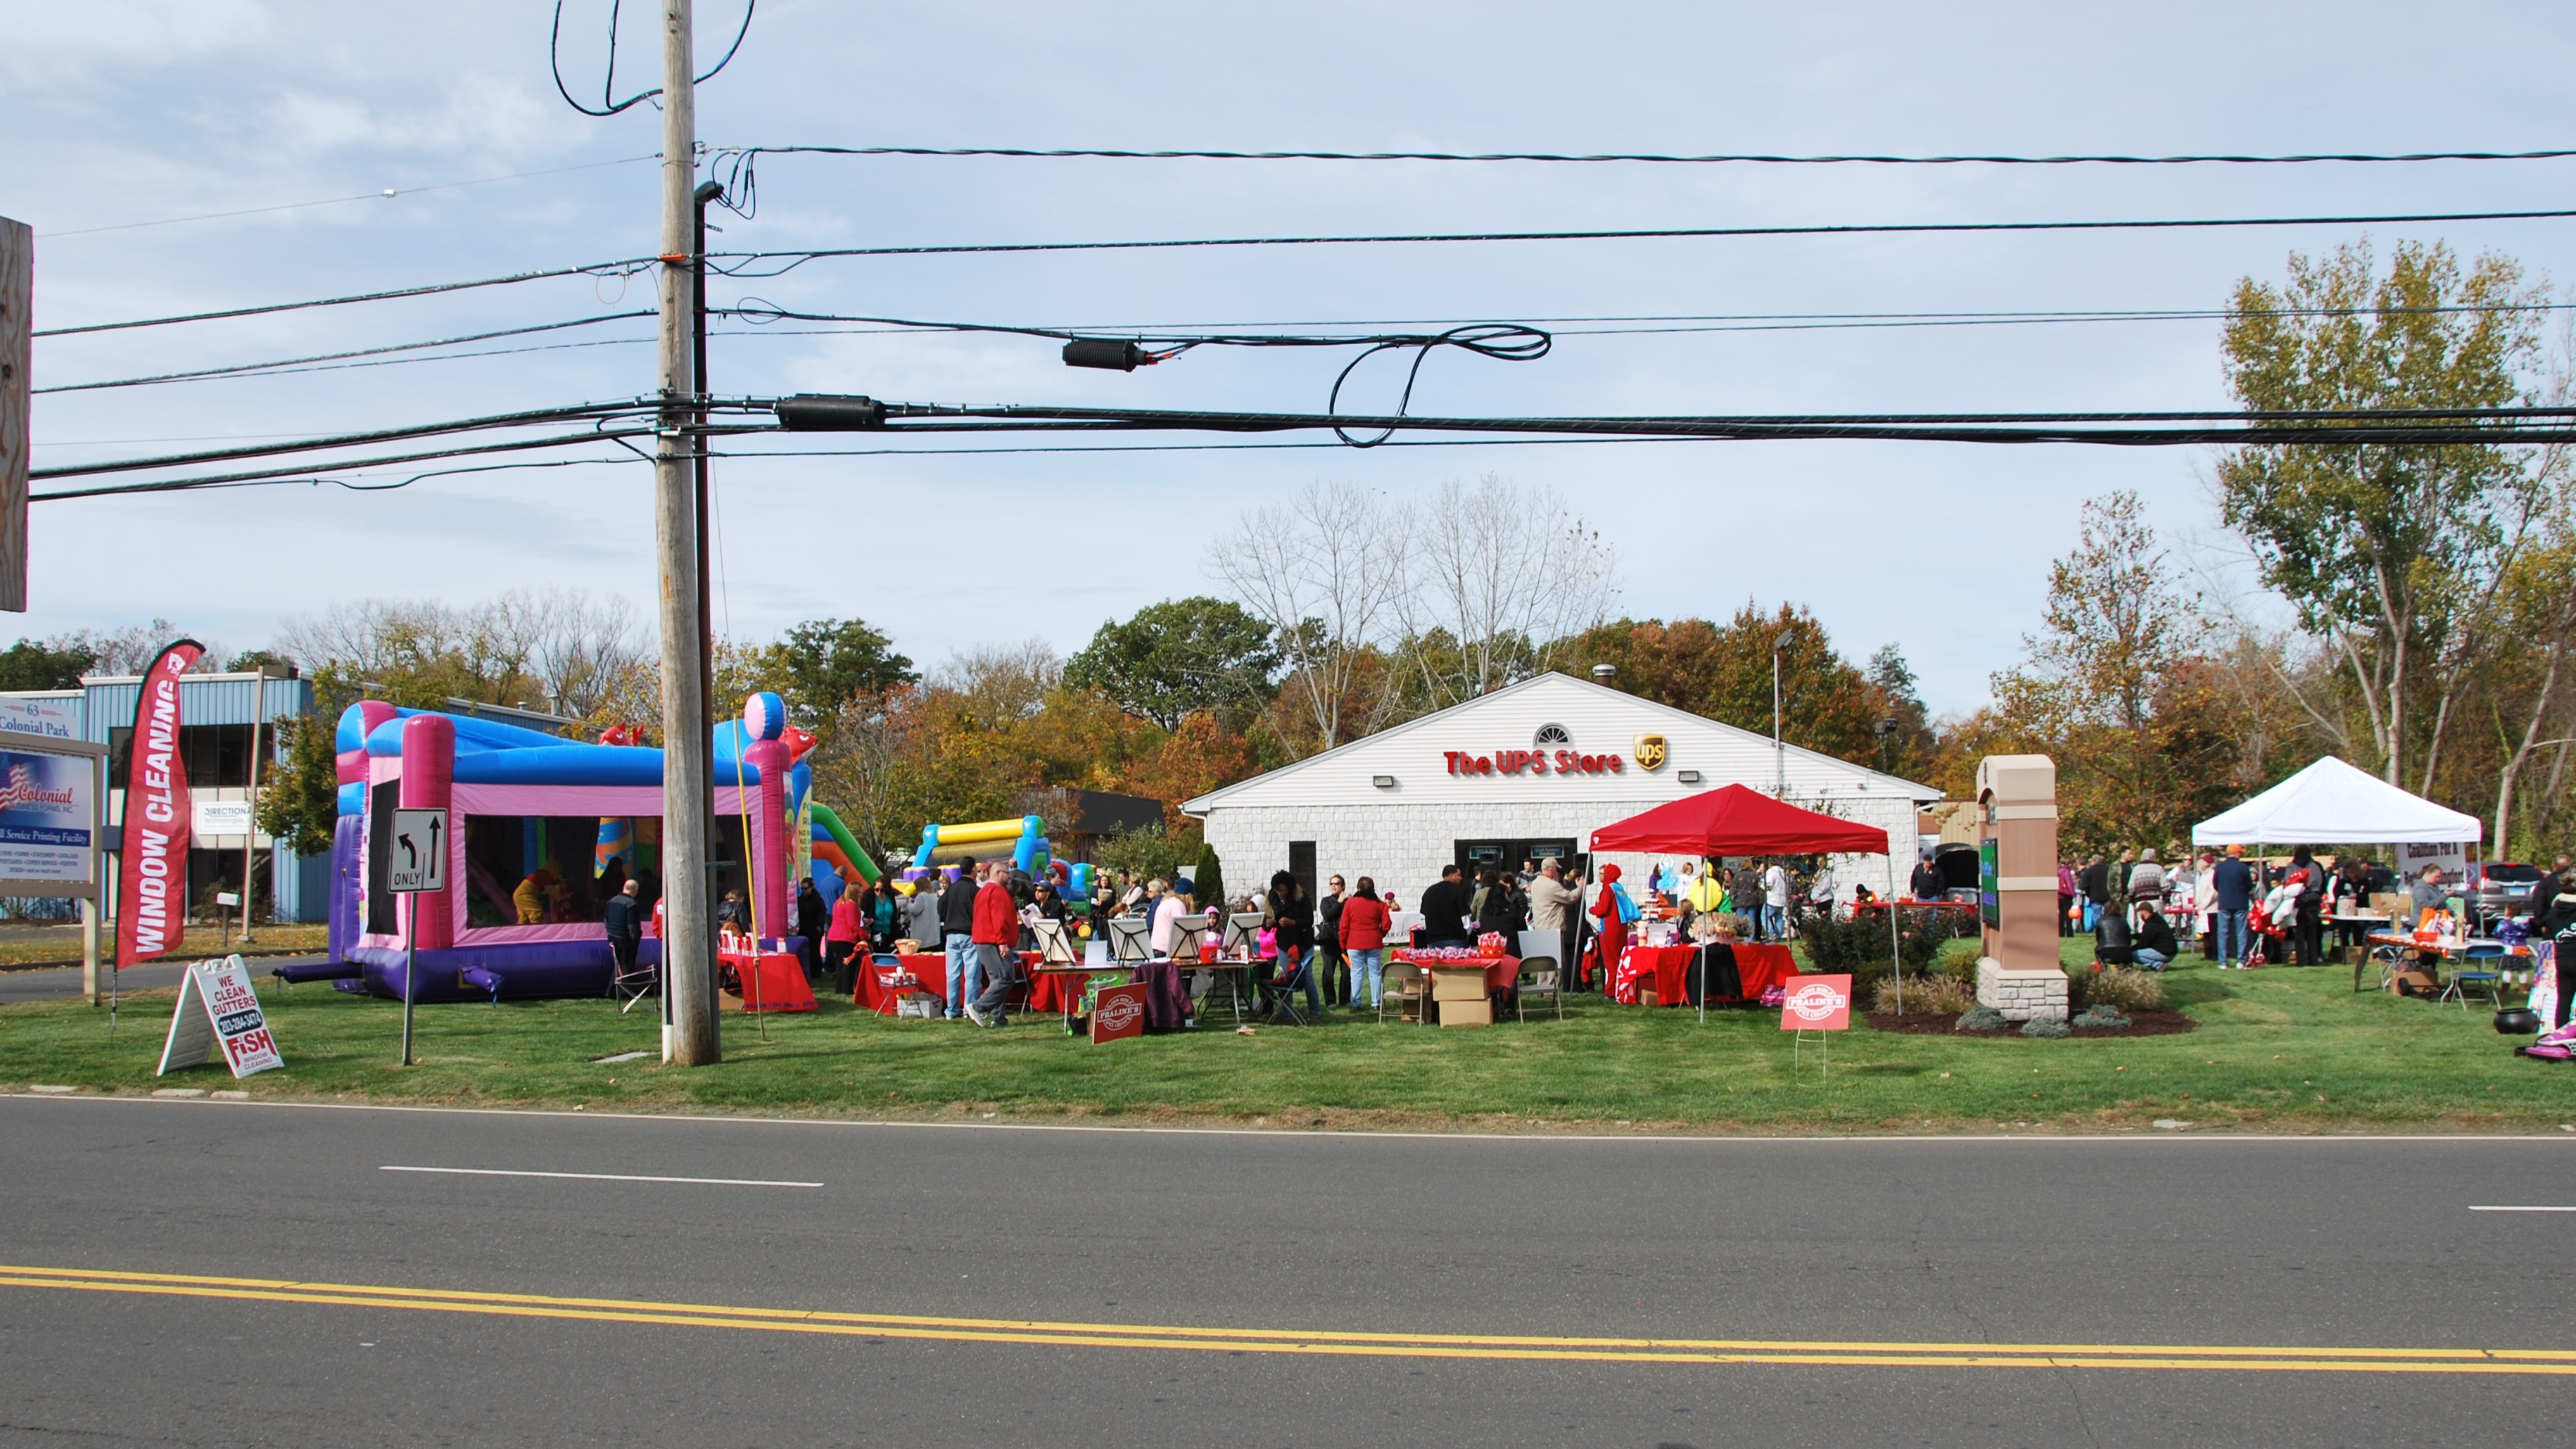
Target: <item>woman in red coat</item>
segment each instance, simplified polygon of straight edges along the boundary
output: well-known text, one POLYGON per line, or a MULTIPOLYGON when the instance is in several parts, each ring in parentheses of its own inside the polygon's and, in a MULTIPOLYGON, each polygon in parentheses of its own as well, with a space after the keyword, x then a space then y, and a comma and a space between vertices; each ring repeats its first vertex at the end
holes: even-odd
POLYGON ((831 910, 824 946, 825 957, 833 972, 834 989, 843 997, 855 997, 864 933, 861 921, 861 885, 848 882, 831 910))
POLYGON ((1599 919, 1595 937, 1600 989, 1608 991, 1616 968, 1626 944, 1627 926, 1621 915, 1619 897, 1613 888, 1621 876, 1620 866, 1606 863, 1601 870, 1599 896, 1588 912, 1599 919))

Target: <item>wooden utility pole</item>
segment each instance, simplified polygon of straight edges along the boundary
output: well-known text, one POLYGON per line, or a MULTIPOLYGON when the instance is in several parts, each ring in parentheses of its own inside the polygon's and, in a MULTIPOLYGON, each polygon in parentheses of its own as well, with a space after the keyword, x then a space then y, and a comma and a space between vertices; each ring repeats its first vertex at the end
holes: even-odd
POLYGON ((27 607, 27 523, 30 434, 33 244, 31 229, 25 224, 0 217, 0 610, 23 613, 27 607))
POLYGON ((657 433, 655 480, 663 707, 662 940, 663 982, 668 1014, 664 1057, 683 1066, 712 1064, 722 1059, 710 930, 710 727, 704 685, 707 668, 698 604, 700 559, 693 462, 702 440, 689 430, 698 388, 691 338, 696 286, 693 186, 695 154, 692 0, 663 0, 663 106, 664 119, 659 344, 661 413, 657 433))

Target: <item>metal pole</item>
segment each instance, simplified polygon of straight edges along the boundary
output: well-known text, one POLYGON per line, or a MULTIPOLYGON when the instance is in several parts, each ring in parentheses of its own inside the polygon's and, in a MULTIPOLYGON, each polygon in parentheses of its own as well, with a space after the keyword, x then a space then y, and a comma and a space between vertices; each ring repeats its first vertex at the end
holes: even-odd
POLYGON ((258 666, 254 684, 254 705, 246 779, 245 798, 250 817, 244 837, 243 855, 244 871, 240 905, 242 932, 241 941, 246 946, 252 944, 252 906, 260 736, 264 715, 264 691, 267 674, 265 664, 258 666))
POLYGON ((416 930, 418 894, 413 892, 405 897, 409 905, 407 920, 401 1058, 400 1065, 407 1068, 413 1064, 413 1008, 416 991, 416 930))
POLYGON ((696 304, 693 204, 695 149, 692 0, 664 0, 663 164, 659 355, 662 414, 656 434, 656 509, 664 748, 663 797, 664 984, 672 1014, 665 1044, 667 1058, 682 1065, 709 1065, 722 1059, 708 944, 709 734, 705 688, 708 664, 701 605, 701 542, 693 455, 700 445, 687 426, 695 413, 697 383, 690 325, 696 304))
POLYGON ((1785 634, 1775 639, 1772 652, 1773 676, 1775 764, 1775 798, 1785 798, 1785 752, 1782 723, 1781 650, 1786 638, 1785 634))

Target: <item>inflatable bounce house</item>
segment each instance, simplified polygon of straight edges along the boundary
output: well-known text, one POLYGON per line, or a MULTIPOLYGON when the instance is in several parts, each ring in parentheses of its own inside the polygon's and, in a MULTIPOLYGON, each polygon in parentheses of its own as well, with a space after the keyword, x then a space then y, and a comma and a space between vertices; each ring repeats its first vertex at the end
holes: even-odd
MULTIPOLYGON (((427 1002, 605 995, 613 970, 600 909, 632 877, 648 903, 659 897, 663 758, 660 749, 617 743, 585 743, 485 720, 366 701, 348 708, 338 723, 338 809, 329 915, 330 961, 281 971, 288 980, 332 980, 343 988, 400 998, 407 951, 417 948, 418 1000, 427 1002), (446 890, 398 897, 386 889, 392 814, 398 808, 445 808, 451 822, 446 890)), ((713 735, 714 858, 732 864, 715 876, 716 895, 742 890, 762 938, 791 937, 795 880, 809 871, 829 899, 850 879, 877 880, 877 868, 833 814, 811 798, 811 769, 799 759, 814 741, 787 726, 782 701, 763 692, 713 735)), ((658 962, 660 939, 648 929, 640 958, 658 962)))
POLYGON ((970 858, 989 861, 1007 856, 1017 872, 1032 877, 1050 879, 1076 915, 1087 915, 1092 867, 1053 860, 1042 817, 1029 814, 1023 817, 952 825, 928 824, 897 888, 907 890, 936 870, 953 883, 961 861, 970 858))

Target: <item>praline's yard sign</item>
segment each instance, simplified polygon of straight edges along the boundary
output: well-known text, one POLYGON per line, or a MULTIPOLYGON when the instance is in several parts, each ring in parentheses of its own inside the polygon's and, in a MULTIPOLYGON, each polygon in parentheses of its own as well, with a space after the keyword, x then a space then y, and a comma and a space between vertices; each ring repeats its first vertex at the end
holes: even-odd
POLYGON ((1091 1041, 1096 1044, 1108 1041, 1142 1036, 1144 1030, 1148 988, 1143 982, 1102 987, 1096 994, 1091 1023, 1091 1041))
POLYGON ((1794 1031, 1817 1030, 1843 1030, 1848 1028, 1852 977, 1847 974, 1834 975, 1796 975, 1785 980, 1781 1029, 1794 1031))

